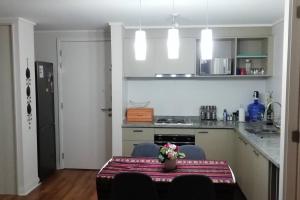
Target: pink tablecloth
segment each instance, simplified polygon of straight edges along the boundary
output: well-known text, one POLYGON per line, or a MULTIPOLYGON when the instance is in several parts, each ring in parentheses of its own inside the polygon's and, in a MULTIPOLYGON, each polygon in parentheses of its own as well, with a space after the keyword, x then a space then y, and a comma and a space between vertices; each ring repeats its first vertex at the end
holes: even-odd
POLYGON ((170 172, 166 172, 163 170, 163 166, 158 159, 152 158, 145 158, 123 157, 114 157, 108 161, 105 166, 101 169, 97 175, 97 179, 112 179, 115 174, 122 172, 137 172, 144 173, 148 175, 156 182, 171 182, 176 176, 183 175, 192 175, 190 174, 204 175, 208 176, 215 183, 235 184, 235 179, 231 169, 226 161, 204 160, 189 160, 181 159, 177 160, 177 169, 170 172))

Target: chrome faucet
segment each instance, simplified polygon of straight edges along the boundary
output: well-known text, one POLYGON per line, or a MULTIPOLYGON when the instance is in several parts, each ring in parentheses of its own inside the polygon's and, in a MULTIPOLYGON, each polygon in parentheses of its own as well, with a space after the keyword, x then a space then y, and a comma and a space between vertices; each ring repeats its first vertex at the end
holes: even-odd
MULTIPOLYGON (((270 109, 271 105, 276 104, 281 108, 281 104, 280 103, 275 101, 271 101, 271 102, 267 104, 265 112, 264 116, 265 114, 265 119, 267 122, 267 111, 270 109)), ((273 115, 272 119, 271 119, 275 127, 280 128, 280 120, 279 122, 275 122, 274 119, 275 118, 273 115)))

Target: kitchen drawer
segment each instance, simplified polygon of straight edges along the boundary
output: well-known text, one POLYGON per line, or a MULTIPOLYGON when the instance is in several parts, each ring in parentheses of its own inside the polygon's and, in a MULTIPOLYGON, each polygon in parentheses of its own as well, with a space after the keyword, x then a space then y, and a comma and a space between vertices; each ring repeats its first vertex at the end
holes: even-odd
POLYGON ((155 134, 175 134, 182 135, 184 134, 195 135, 195 129, 191 129, 175 128, 156 128, 155 130, 155 134))
POLYGON ((154 139, 154 129, 152 128, 123 128, 123 140, 142 140, 153 141, 154 139))
POLYGON ((200 134, 205 134, 207 133, 220 134, 218 133, 223 134, 232 134, 233 130, 231 129, 195 129, 195 133, 200 134))
POLYGON ((133 150, 135 145, 142 143, 153 143, 153 141, 138 140, 134 141, 135 140, 129 141, 125 140, 127 141, 123 141, 123 156, 131 156, 133 150))

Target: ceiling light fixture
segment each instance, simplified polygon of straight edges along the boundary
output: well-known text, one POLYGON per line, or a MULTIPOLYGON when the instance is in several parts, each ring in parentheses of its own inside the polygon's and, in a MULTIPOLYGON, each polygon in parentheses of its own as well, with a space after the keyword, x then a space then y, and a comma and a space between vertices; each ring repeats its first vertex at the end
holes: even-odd
POLYGON ((138 60, 146 60, 147 45, 146 36, 146 32, 141 29, 141 21, 142 9, 141 0, 139 0, 140 15, 139 24, 139 31, 138 29, 135 33, 135 40, 134 44, 135 54, 135 59, 138 60))
POLYGON ((172 28, 168 29, 168 37, 167 42, 168 58, 171 59, 178 59, 179 57, 179 48, 180 44, 179 39, 179 34, 178 25, 176 22, 176 17, 178 17, 178 14, 174 12, 174 0, 172 0, 172 8, 173 12, 172 17, 172 28))
POLYGON ((209 29, 208 26, 208 0, 206 0, 206 28, 204 29, 202 29, 201 34, 200 49, 201 47, 201 59, 204 60, 210 60, 212 59, 213 51, 213 36, 212 29, 209 29))

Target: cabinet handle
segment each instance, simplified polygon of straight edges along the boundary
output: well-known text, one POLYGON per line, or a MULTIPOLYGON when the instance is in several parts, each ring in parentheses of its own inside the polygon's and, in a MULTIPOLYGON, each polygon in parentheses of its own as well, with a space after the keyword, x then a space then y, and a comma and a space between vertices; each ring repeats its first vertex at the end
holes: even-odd
POLYGON ((257 156, 261 155, 255 150, 253 150, 254 154, 257 156))
POLYGON ((247 145, 249 144, 240 137, 237 137, 246 145, 247 145))
POLYGON ((143 132, 143 130, 133 130, 134 133, 138 133, 143 132))
POLYGON ((207 131, 200 131, 197 133, 202 134, 207 134, 209 132, 207 131))

